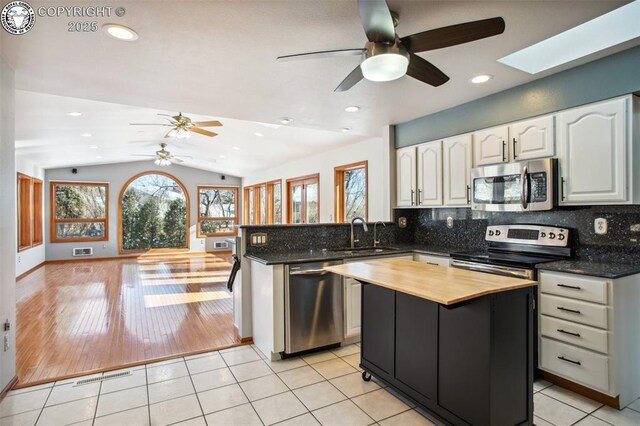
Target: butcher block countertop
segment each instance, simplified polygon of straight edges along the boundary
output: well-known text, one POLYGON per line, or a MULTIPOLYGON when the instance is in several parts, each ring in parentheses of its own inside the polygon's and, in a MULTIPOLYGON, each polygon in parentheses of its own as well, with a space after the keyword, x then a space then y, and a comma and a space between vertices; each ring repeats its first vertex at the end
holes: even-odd
POLYGON ((326 270, 344 276, 429 300, 445 305, 450 305, 490 294, 538 285, 536 281, 490 274, 443 266, 439 266, 403 259, 380 259, 368 261, 342 264, 323 268, 326 270))

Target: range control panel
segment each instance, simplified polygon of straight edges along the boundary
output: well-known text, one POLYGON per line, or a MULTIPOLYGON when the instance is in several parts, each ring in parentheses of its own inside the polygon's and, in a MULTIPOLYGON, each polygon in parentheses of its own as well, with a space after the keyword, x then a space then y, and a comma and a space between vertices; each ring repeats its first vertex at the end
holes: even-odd
POLYGON ((487 227, 485 238, 486 241, 509 243, 528 244, 532 245, 564 247, 568 246, 569 234, 569 229, 563 228, 535 225, 492 225, 487 227))

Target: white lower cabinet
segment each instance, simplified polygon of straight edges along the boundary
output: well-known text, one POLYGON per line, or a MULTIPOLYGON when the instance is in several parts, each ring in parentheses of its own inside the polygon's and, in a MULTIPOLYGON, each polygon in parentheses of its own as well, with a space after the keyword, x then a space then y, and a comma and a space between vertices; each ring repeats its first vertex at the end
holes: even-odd
POLYGON ((611 279, 559 272, 541 271, 539 276, 540 286, 539 302, 540 366, 542 370, 595 390, 612 397, 619 397, 620 409, 640 397, 640 319, 638 304, 640 300, 640 274, 615 279, 611 279))
POLYGON ((362 284, 356 280, 349 278, 344 278, 345 292, 345 339, 356 337, 360 335, 361 325, 361 296, 362 284))

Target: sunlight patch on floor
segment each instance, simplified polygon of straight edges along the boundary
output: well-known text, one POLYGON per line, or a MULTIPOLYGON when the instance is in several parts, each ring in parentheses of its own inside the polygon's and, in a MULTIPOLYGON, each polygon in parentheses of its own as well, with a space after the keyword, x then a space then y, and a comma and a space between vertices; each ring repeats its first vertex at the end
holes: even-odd
POLYGON ((229 293, 222 291, 213 291, 209 292, 185 293, 150 295, 145 295, 144 298, 145 308, 151 308, 175 305, 196 303, 213 300, 228 299, 232 298, 229 293))

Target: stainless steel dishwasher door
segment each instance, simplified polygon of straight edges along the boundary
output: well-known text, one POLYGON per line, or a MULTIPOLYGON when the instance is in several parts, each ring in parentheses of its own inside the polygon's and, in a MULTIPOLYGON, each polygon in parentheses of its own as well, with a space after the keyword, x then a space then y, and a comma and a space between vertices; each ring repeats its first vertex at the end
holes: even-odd
POLYGON ((341 276, 322 270, 327 266, 342 264, 341 260, 332 262, 320 262, 288 265, 285 283, 285 353, 290 354, 339 343, 343 340, 343 281, 341 276))

